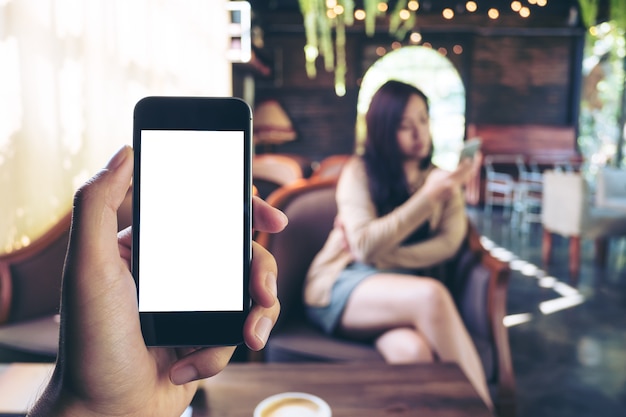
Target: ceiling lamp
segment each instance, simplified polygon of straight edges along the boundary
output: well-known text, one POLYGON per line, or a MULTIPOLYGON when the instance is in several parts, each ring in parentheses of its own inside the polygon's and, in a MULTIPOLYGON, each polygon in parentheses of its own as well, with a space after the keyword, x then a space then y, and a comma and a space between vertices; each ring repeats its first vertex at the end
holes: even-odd
POLYGON ((276 145, 281 144, 295 140, 297 136, 290 119, 285 111, 279 102, 273 99, 269 99, 258 104, 254 110, 254 121, 253 140, 255 145, 276 145))

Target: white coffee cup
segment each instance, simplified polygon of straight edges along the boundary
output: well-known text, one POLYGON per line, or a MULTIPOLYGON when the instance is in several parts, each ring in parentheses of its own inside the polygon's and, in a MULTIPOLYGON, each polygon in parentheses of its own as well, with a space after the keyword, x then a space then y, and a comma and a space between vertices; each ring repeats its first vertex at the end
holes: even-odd
POLYGON ((300 392, 285 392, 268 397, 260 402, 255 408, 253 416, 256 417, 332 417, 331 409, 327 402, 320 398, 311 394, 300 392))

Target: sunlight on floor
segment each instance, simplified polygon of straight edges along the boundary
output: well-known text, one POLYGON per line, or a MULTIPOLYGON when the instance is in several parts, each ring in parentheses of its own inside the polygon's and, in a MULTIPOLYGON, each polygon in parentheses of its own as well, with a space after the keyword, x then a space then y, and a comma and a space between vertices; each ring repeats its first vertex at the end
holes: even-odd
MULTIPOLYGON (((585 297, 576 289, 552 276, 548 276, 544 270, 529 262, 519 258, 512 252, 499 246, 487 237, 481 236, 481 243, 493 256, 502 261, 508 262, 511 270, 517 271, 526 276, 537 279, 538 285, 543 288, 551 289, 561 296, 560 297, 540 302, 537 309, 543 314, 548 315, 577 306, 585 302, 585 297)), ((532 313, 522 313, 504 316, 503 322, 506 327, 510 327, 522 324, 531 321, 533 317, 532 313)))

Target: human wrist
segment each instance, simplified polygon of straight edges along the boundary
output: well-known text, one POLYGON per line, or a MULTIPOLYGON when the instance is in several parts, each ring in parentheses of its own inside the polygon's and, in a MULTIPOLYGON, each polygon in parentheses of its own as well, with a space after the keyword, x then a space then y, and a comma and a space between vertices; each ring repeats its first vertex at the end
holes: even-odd
POLYGON ((81 404, 81 402, 72 395, 66 391, 63 381, 62 371, 58 365, 57 365, 50 380, 43 393, 38 399, 32 409, 27 413, 26 417, 107 417, 94 412, 81 404))
MULTIPOLYGON (((29 412, 25 417, 112 417, 108 415, 95 412, 78 401, 75 401, 63 396, 58 397, 50 396, 44 394, 37 402, 33 408, 29 412)), ((124 415, 118 415, 115 417, 120 417, 124 415)))
POLYGON ((443 187, 439 184, 425 184, 424 186, 417 190, 418 191, 412 195, 413 199, 418 200, 424 200, 432 204, 438 202, 442 200, 443 192, 443 187))

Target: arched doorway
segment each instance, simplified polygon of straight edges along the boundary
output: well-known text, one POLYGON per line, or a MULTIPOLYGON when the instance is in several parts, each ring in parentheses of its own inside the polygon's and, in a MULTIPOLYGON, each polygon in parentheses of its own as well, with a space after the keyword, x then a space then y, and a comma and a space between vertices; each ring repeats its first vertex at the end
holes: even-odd
POLYGON ((372 96, 380 86, 390 79, 401 81, 417 86, 429 97, 430 105, 431 124, 434 146, 433 162, 445 169, 453 169, 458 161, 458 153, 462 145, 465 134, 465 109, 466 103, 465 88, 459 73, 450 61, 438 52, 430 48, 419 46, 407 46, 392 51, 378 60, 369 68, 364 76, 358 96, 356 134, 358 144, 364 143, 365 135, 365 125, 364 118, 372 96))

